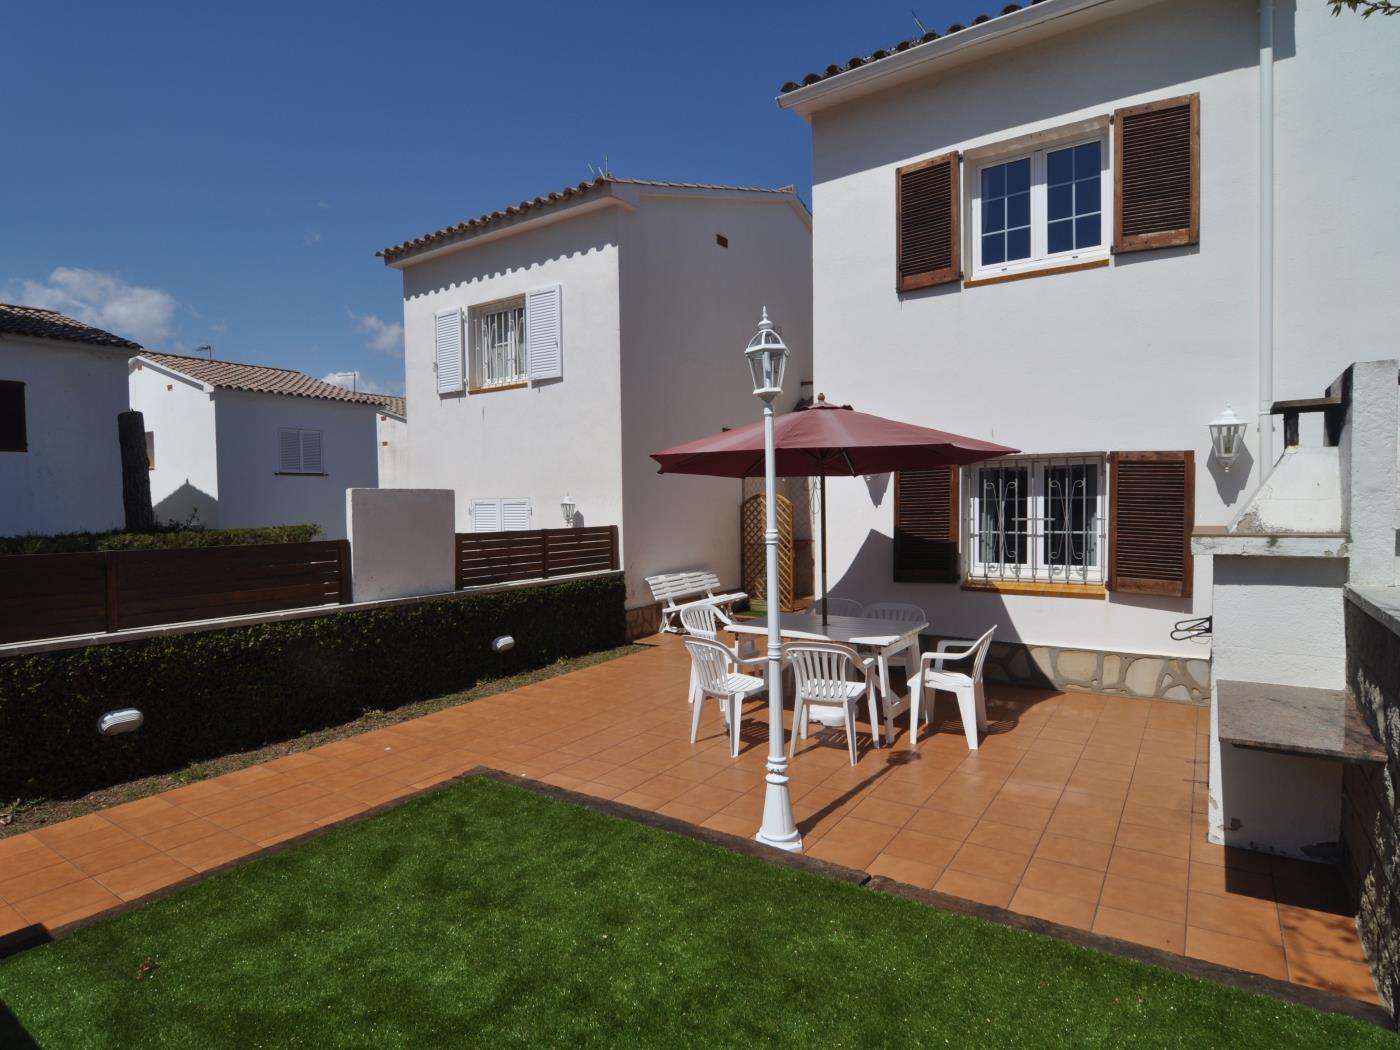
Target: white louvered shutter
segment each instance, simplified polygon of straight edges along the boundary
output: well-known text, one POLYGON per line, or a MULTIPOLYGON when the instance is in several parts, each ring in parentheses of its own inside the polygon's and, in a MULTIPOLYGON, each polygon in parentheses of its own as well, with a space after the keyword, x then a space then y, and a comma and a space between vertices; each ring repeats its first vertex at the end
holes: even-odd
POLYGON ((461 392, 464 388, 463 349, 463 328, 460 308, 438 311, 435 316, 435 333, 437 388, 438 394, 461 392))
POLYGON ((523 531, 529 529, 530 521, 530 505, 528 499, 506 499, 501 501, 501 529, 509 531, 523 531))
POLYGON ((322 453, 322 432, 318 430, 301 430, 301 469, 304 473, 315 474, 324 473, 322 453))
POLYGON ((478 533, 495 532, 501 531, 501 500, 473 500, 472 505, 473 531, 478 533))
POLYGON ((526 332, 528 375, 531 382, 546 379, 562 378, 562 343, 561 288, 558 284, 528 291, 526 297, 526 332))
POLYGON ((298 430, 293 428, 281 428, 279 432, 279 472, 284 473, 301 473, 301 449, 300 434, 298 430))

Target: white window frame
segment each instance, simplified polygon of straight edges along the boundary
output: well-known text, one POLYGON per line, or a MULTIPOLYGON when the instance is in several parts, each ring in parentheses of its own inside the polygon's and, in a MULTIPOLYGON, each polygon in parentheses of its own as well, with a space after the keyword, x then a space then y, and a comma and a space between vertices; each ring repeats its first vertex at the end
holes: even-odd
POLYGON ((965 157, 966 206, 964 212, 967 221, 968 267, 972 280, 981 279, 1109 258, 1111 246, 1113 192, 1110 130, 1106 119, 1042 133, 968 152, 965 157), (1088 143, 1098 141, 1101 147, 1100 200, 1101 242, 1098 246, 1048 253, 1046 154, 1088 143), (983 169, 1024 158, 1031 160, 1030 204, 1031 254, 1029 258, 983 266, 982 261, 982 211, 981 190, 983 169))
POLYGON ((494 498, 473 498, 469 507, 473 523, 472 532, 521 531, 528 531, 533 519, 533 509, 531 501, 524 497, 496 497, 494 498), (506 529, 504 508, 507 503, 524 503, 526 510, 526 523, 523 529, 506 529), (479 513, 483 505, 494 507, 495 521, 502 527, 496 529, 483 529, 479 527, 480 518, 479 513))
POLYGON ((470 390, 484 390, 523 384, 529 381, 530 370, 526 340, 527 324, 526 295, 519 294, 472 306, 467 311, 468 386, 470 390), (507 372, 487 378, 482 337, 488 318, 518 310, 520 318, 519 328, 514 333, 513 351, 519 368, 518 372, 507 372))
POLYGON ((967 539, 964 549, 964 569, 967 578, 974 581, 1040 583, 1101 586, 1106 578, 1108 533, 1109 483, 1108 456, 1096 452, 1045 456, 1016 456, 980 462, 967 467, 961 480, 963 532, 967 539), (1083 532, 1094 537, 1094 558, 1077 565, 1050 565, 1042 555, 1051 510, 1045 491, 1046 472, 1052 467, 1095 465, 1098 473, 1097 494, 1083 532), (1018 530, 1023 537, 1024 559, 1017 562, 1004 562, 988 556, 993 552, 984 549, 984 538, 980 527, 983 499, 981 471, 991 468, 1024 469, 1028 471, 1027 513, 1025 530, 1018 530))
POLYGON ((324 441, 322 431, 317 428, 291 427, 279 427, 278 432, 278 474, 288 476, 326 476, 324 441), (281 461, 282 441, 284 434, 296 433, 298 437, 298 470, 285 470, 281 461), (321 459, 320 470, 306 470, 305 434, 313 433, 317 435, 321 459))

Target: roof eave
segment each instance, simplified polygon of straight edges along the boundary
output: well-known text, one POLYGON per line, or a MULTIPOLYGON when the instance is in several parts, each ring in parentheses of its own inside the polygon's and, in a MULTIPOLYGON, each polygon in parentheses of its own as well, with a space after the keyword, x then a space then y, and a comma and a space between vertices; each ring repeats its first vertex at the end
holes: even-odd
POLYGON ((1113 4, 1121 4, 1123 0, 1043 0, 1039 3, 942 37, 778 95, 775 100, 779 108, 792 110, 807 120, 820 110, 935 71, 957 55, 968 58, 967 52, 996 43, 1005 43, 1013 36, 1044 27, 1062 18, 1113 4))

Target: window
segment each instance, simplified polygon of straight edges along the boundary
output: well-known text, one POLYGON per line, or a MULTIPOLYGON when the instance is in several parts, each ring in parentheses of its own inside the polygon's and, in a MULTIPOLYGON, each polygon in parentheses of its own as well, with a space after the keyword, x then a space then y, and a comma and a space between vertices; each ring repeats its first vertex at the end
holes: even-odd
POLYGON ((1107 256, 1105 216, 1108 210, 1105 138, 1101 135, 1000 158, 979 166, 971 206, 976 235, 973 239, 973 276, 987 277, 1046 265, 1107 256))
POLYGON ((529 500, 524 498, 493 498, 489 499, 474 499, 471 504, 471 510, 474 533, 484 533, 506 531, 523 531, 529 528, 531 512, 529 500))
POLYGON ((145 438, 146 454, 148 470, 154 470, 156 465, 155 456, 155 436, 153 431, 145 431, 145 438))
POLYGON ((17 381, 0 380, 0 451, 11 451, 22 452, 27 451, 27 434, 25 408, 25 383, 17 381))
POLYGON ((526 316, 525 297, 520 297, 472 308, 469 323, 471 353, 470 384, 473 389, 484 389, 525 382, 529 374, 526 341, 526 316))
POLYGON ((279 474, 321 475, 325 473, 322 455, 322 432, 316 429, 280 428, 279 433, 279 474))
POLYGON ((992 461, 969 468, 971 483, 966 514, 971 542, 968 557, 970 578, 998 581, 1095 584, 1103 583, 1106 542, 1106 510, 1103 457, 1094 456, 992 461))

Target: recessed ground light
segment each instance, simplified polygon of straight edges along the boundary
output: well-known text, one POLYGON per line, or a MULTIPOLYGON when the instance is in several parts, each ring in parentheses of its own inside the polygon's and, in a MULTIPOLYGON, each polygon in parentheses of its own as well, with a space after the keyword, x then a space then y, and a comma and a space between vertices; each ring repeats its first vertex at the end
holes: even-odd
POLYGON ((129 708, 111 711, 102 715, 98 723, 98 732, 105 736, 111 736, 133 731, 141 727, 144 720, 142 712, 134 708, 129 708))
POLYGON ((723 248, 727 248, 729 243, 727 236, 720 234, 716 234, 716 241, 717 245, 723 248))

